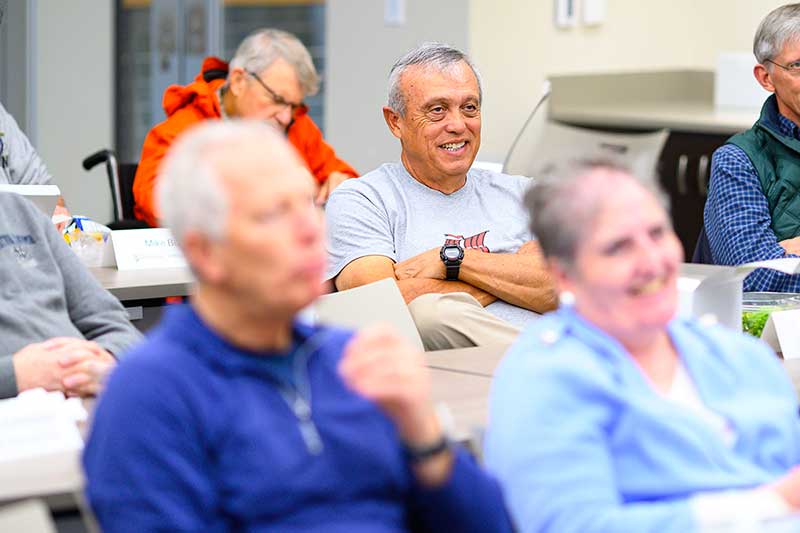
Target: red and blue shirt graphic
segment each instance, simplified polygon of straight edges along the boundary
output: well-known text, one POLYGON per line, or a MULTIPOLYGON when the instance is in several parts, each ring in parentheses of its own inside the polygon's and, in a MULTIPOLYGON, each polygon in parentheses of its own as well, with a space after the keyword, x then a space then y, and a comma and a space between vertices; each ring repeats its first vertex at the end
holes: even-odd
POLYGON ((477 249, 485 253, 490 253, 489 248, 484 245, 485 236, 488 232, 488 229, 470 237, 464 237, 463 235, 445 234, 445 245, 451 245, 455 244, 459 245, 464 249, 477 249))

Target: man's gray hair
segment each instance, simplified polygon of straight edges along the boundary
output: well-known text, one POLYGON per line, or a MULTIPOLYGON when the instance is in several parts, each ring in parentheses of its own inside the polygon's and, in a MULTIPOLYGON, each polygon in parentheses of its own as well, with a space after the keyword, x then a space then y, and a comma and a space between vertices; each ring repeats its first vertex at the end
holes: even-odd
POLYGON ((775 9, 768 14, 760 24, 756 32, 753 45, 753 52, 758 62, 763 65, 768 61, 779 55, 786 43, 800 39, 800 3, 783 5, 775 9))
POLYGON ((267 123, 234 120, 230 121, 208 121, 194 128, 179 138, 171 148, 160 168, 156 193, 163 227, 169 228, 179 244, 183 244, 187 231, 196 231, 218 241, 224 236, 229 207, 227 194, 218 170, 214 165, 212 155, 222 152, 229 153, 232 158, 236 157, 236 147, 249 140, 257 139, 263 146, 268 147, 286 143, 284 136, 267 123))
POLYGON ((277 59, 282 58, 294 68, 303 92, 305 96, 315 95, 319 91, 320 80, 308 50, 293 34, 278 29, 261 29, 252 33, 242 41, 229 65, 231 69, 239 67, 259 75, 273 64, 277 59))
POLYGON ((597 171, 624 175, 628 176, 654 195, 664 208, 668 209, 668 198, 659 185, 655 176, 639 177, 634 176, 630 169, 612 160, 577 160, 568 162, 558 167, 549 175, 541 179, 537 179, 525 195, 525 205, 529 212, 531 230, 537 239, 545 257, 557 259, 567 269, 572 268, 581 240, 592 226, 603 202, 616 192, 601 181, 592 179, 597 171))
POLYGON ((446 44, 435 42, 426 42, 403 56, 393 65, 390 71, 388 83, 388 99, 387 106, 393 110, 401 116, 405 116, 406 106, 404 96, 400 88, 401 77, 407 68, 413 65, 420 65, 424 67, 434 67, 443 72, 463 61, 469 66, 476 78, 479 92, 479 101, 482 101, 482 84, 479 72, 469 57, 462 51, 446 44))

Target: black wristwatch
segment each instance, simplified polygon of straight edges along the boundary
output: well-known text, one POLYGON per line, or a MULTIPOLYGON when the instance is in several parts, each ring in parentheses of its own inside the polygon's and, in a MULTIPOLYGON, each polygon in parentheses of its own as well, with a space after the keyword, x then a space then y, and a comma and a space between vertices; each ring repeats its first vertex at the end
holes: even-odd
POLYGON ((464 249, 457 243, 455 244, 447 244, 443 245, 440 251, 440 257, 446 268, 446 280, 458 280, 459 274, 460 266, 464 258, 464 249))
POLYGON ((423 462, 449 450, 452 448, 452 444, 450 440, 446 435, 442 435, 440 439, 429 445, 425 446, 413 446, 403 443, 403 451, 406 458, 411 464, 423 462))

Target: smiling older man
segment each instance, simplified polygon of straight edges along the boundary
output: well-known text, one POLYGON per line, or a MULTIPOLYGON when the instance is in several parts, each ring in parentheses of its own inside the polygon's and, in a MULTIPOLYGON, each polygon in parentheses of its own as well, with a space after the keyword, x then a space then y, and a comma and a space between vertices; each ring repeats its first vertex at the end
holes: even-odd
POLYGON ((357 172, 348 164, 337 157, 332 147, 325 142, 318 127, 307 114, 304 98, 317 92, 319 79, 309 52, 293 34, 274 29, 264 29, 254 32, 243 40, 229 64, 215 57, 206 58, 196 80, 187 86, 173 85, 164 94, 163 104, 167 119, 153 128, 146 137, 134 182, 135 216, 153 226, 158 225, 160 216, 155 200, 158 169, 169 148, 182 133, 203 121, 212 119, 239 118, 266 121, 285 131, 290 142, 299 153, 317 183, 317 202, 324 202, 332 190, 345 180, 357 176, 357 172))
POLYGON ((538 246, 527 228, 521 200, 529 179, 470 168, 480 146, 482 92, 478 73, 465 53, 441 43, 426 43, 399 60, 390 71, 388 105, 382 110, 388 127, 401 144, 401 162, 386 164, 358 179, 346 182, 332 194, 327 206, 329 267, 328 276, 341 291, 385 278, 395 278, 413 316, 427 350, 511 342, 526 322, 555 305, 551 281, 544 271, 538 246))
MULTIPOLYGON (((735 265, 756 261, 786 257, 800 257, 800 181, 800 2, 780 7, 770 12, 760 24, 755 36, 753 50, 758 63, 753 70, 759 84, 772 94, 764 103, 760 117, 752 128, 731 138, 713 154, 711 176, 704 216, 713 263, 735 265)), ((745 291, 800 292, 800 277, 766 269, 757 269, 744 280, 745 291)))

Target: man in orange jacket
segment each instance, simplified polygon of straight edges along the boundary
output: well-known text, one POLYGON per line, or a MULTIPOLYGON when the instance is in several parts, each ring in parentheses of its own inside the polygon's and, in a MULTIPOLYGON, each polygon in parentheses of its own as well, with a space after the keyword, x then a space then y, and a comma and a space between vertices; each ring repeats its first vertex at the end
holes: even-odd
POLYGON ((200 72, 194 82, 186 86, 172 85, 164 93, 163 104, 167 119, 150 130, 145 140, 133 187, 135 202, 135 216, 153 226, 159 225, 159 214, 156 209, 155 190, 159 165, 169 148, 178 136, 193 125, 208 119, 231 118, 263 119, 286 131, 288 139, 302 157, 318 183, 317 203, 324 202, 332 190, 345 180, 359 175, 352 167, 337 157, 333 149, 323 140, 321 132, 308 115, 303 100, 305 96, 315 94, 319 86, 319 79, 308 51, 294 35, 278 30, 267 29, 254 32, 242 42, 230 64, 213 57, 206 58, 200 72))

